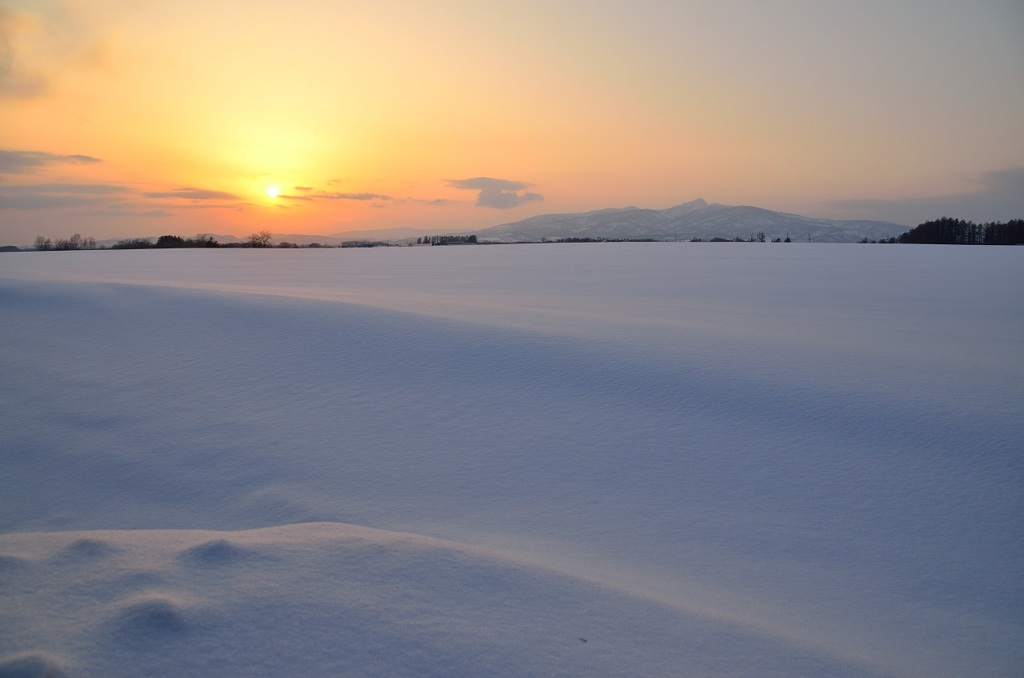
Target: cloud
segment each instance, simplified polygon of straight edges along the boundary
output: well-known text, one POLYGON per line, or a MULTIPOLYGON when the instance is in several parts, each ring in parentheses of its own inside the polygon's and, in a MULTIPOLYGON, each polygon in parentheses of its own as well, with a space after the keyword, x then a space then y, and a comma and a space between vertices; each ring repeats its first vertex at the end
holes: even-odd
POLYGON ((1024 168, 1009 168, 1011 169, 996 170, 985 173, 982 177, 982 183, 985 187, 986 192, 998 195, 1005 195, 1024 196, 1024 168))
POLYGON ((9 196, 0 194, 0 209, 16 209, 27 210, 50 209, 66 207, 79 207, 98 204, 104 202, 93 197, 87 197, 72 195, 19 195, 9 196))
POLYGON ((0 209, 44 209, 86 206, 111 203, 119 200, 120 195, 129 191, 125 186, 114 184, 43 183, 43 184, 0 185, 0 209))
POLYGON ((315 197, 334 200, 346 200, 365 201, 376 200, 391 201, 393 197, 386 195, 367 192, 351 193, 335 192, 337 193, 320 193, 315 197))
MULTIPOLYGON (((396 199, 389 195, 370 192, 348 192, 317 190, 309 186, 295 186, 294 190, 303 194, 282 194, 277 197, 282 200, 299 201, 331 200, 370 201, 396 202, 396 199)), ((341 180, 329 180, 328 185, 339 184, 341 180)))
POLYGON ((114 2, 45 2, 13 3, 27 6, 20 10, 0 7, 0 99, 32 99, 48 95, 56 88, 58 80, 70 72, 101 67, 105 64, 106 44, 110 17, 121 8, 122 2, 118 0, 114 2))
POLYGON ((143 194, 147 198, 180 199, 195 201, 212 201, 237 200, 240 198, 232 193, 187 187, 183 187, 168 191, 156 192, 148 192, 143 194))
POLYGON ((100 159, 86 155, 60 155, 44 152, 34 151, 0 150, 0 174, 21 174, 30 173, 39 168, 55 164, 77 164, 81 165, 98 163, 102 162, 100 159))
POLYGON ((981 223, 992 221, 1007 221, 1013 219, 1024 218, 1024 168, 1009 168, 984 172, 976 178, 977 188, 973 191, 958 194, 890 199, 859 199, 830 201, 827 205, 858 216, 850 218, 866 218, 887 220, 910 226, 943 217, 959 218, 981 223))
POLYGON ((17 44, 27 22, 23 17, 5 8, 0 7, 0 99, 26 99, 40 96, 48 91, 48 82, 40 75, 24 71, 20 69, 17 44))
POLYGON ((24 184, 4 186, 1 190, 6 194, 63 194, 98 195, 120 193, 128 191, 127 187, 117 184, 91 183, 87 184, 69 183, 45 183, 41 184, 24 184))
POLYGON ((447 181, 448 186, 459 189, 478 191, 476 206, 503 209, 514 208, 524 204, 543 201, 543 196, 537 193, 523 191, 533 185, 527 183, 486 177, 478 177, 468 179, 447 181))
MULTIPOLYGON (((397 197, 392 195, 368 191, 354 192, 334 191, 319 189, 309 186, 293 186, 294 193, 277 195, 279 208, 299 207, 299 205, 286 205, 287 202, 311 202, 320 200, 339 201, 351 201, 372 203, 371 208, 384 209, 413 203, 437 206, 449 206, 457 203, 447 199, 428 199, 408 197, 397 197)), ((332 179, 327 182, 328 186, 343 184, 342 180, 332 179)), ((509 185, 522 186, 526 185, 511 181, 509 185)), ((465 180, 471 182, 477 180, 465 180)))

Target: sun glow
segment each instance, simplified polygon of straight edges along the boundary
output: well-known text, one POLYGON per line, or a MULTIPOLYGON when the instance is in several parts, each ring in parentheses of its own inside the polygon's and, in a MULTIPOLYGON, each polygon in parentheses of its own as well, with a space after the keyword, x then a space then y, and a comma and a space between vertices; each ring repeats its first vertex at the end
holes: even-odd
POLYGON ((272 200, 277 198, 280 193, 279 187, 275 185, 270 185, 265 190, 266 195, 272 200))

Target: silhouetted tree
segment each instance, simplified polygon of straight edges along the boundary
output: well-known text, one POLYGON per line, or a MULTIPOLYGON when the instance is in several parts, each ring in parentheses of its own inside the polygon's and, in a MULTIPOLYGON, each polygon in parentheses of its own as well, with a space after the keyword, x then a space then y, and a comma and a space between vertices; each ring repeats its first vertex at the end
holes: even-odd
POLYGON ((186 243, 185 239, 179 236, 171 235, 163 235, 158 238, 155 246, 158 248, 178 248, 185 247, 186 243))
POLYGON ((990 223, 982 226, 969 221, 945 217, 940 219, 926 222, 899 236, 899 243, 924 244, 963 244, 967 245, 990 244, 1010 245, 1024 243, 1024 220, 1012 220, 1007 223, 990 223))
POLYGON ((478 244, 476 235, 471 235, 467 236, 463 235, 443 235, 439 236, 426 236, 422 238, 422 244, 439 245, 450 245, 473 244, 478 244))
POLYGON ((994 223, 986 224, 982 230, 982 239, 984 244, 991 245, 1009 245, 1024 244, 1024 219, 1017 219, 1004 223, 994 223))
POLYGON ((124 239, 117 241, 113 246, 112 244, 111 249, 144 249, 151 248, 155 245, 147 238, 135 238, 131 239, 124 239))
POLYGON ((66 239, 60 238, 53 244, 52 249, 61 251, 80 250, 90 250, 96 248, 96 242, 94 238, 90 237, 83 238, 80 234, 77 233, 66 239))
POLYGON ((185 241, 185 247, 192 247, 203 248, 212 247, 218 247, 219 243, 214 240, 212 236, 201 233, 194 237, 185 241))
POLYGON ((250 247, 265 248, 272 246, 271 245, 272 234, 268 231, 264 230, 249 235, 245 243, 250 247))

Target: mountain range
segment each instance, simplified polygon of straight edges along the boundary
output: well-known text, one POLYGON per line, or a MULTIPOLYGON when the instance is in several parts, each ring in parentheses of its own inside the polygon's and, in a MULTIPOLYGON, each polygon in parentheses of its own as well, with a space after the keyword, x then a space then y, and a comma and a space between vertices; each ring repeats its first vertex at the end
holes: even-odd
POLYGON ((543 215, 475 231, 480 241, 516 242, 552 240, 565 238, 682 240, 721 238, 731 240, 738 237, 744 240, 763 232, 767 239, 791 237, 793 241, 835 242, 856 242, 866 238, 873 240, 897 236, 909 230, 908 226, 882 221, 822 219, 772 211, 756 207, 710 204, 700 198, 671 208, 660 210, 631 207, 601 210, 583 213, 543 215))

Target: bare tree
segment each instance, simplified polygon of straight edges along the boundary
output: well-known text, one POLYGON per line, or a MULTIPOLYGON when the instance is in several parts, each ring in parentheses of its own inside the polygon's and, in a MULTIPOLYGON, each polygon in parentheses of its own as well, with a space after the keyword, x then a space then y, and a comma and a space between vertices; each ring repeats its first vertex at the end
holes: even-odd
POLYGON ((253 247, 266 248, 271 246, 272 234, 268 231, 264 230, 257 233, 254 233, 248 236, 247 241, 248 246, 253 247))
POLYGON ((35 239, 34 246, 36 250, 41 251, 58 250, 56 251, 79 250, 89 250, 98 248, 95 238, 91 237, 84 237, 77 233, 68 238, 59 238, 55 241, 39 236, 35 239))

